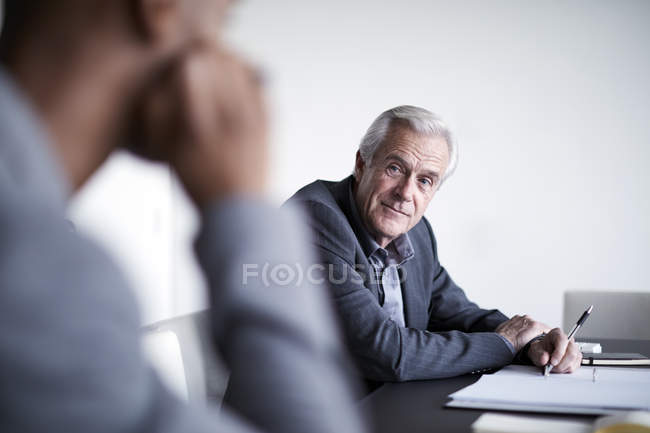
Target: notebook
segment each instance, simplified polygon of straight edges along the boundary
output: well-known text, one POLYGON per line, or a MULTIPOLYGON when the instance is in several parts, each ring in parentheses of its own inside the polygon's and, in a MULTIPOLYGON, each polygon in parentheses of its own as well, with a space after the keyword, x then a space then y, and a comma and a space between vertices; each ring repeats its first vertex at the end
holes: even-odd
POLYGON ((638 353, 591 353, 583 355, 582 365, 591 366, 618 365, 624 365, 637 366, 650 365, 650 358, 638 353))

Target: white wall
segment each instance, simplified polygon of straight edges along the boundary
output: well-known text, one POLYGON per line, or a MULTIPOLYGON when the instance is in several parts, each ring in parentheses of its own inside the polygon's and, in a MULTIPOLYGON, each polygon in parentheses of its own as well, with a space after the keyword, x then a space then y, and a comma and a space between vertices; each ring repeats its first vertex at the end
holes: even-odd
POLYGON ((115 260, 122 268, 128 281, 134 289, 140 303, 144 322, 148 323, 176 315, 175 296, 176 292, 173 283, 175 267, 173 249, 174 215, 171 191, 172 186, 170 172, 167 167, 138 160, 125 153, 118 153, 109 160, 74 199, 70 207, 70 217, 80 232, 89 234, 109 249, 115 260))
MULTIPOLYGON (((650 291, 650 271, 646 265, 650 252, 650 174, 644 169, 650 162, 650 25, 650 1, 628 1, 368 1, 250 0, 236 4, 228 31, 228 39, 267 71, 273 132, 271 195, 278 204, 314 178, 339 179, 350 173, 357 143, 374 117, 387 108, 400 104, 420 105, 444 115, 455 131, 461 146, 459 169, 435 198, 427 214, 437 234, 441 259, 455 280, 481 305, 500 308, 507 314, 527 312, 553 325, 561 323, 562 292, 569 287, 650 291)), ((203 305, 202 281, 190 255, 189 242, 197 217, 163 169, 148 173, 147 200, 142 200, 143 190, 124 180, 138 177, 132 162, 116 161, 91 188, 104 197, 91 202, 91 190, 75 204, 73 216, 85 229, 107 240, 135 283, 145 308, 145 322, 196 309, 203 305), (152 229, 160 217, 159 232, 152 229)))

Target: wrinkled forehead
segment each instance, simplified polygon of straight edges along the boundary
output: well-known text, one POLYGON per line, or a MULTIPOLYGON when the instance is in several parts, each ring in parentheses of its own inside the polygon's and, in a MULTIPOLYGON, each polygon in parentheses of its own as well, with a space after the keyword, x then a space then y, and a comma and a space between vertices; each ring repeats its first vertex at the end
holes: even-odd
POLYGON ((418 132, 414 129, 405 121, 400 120, 392 123, 384 139, 379 146, 373 159, 378 162, 382 161, 388 158, 392 155, 399 155, 420 161, 441 162, 448 162, 449 158, 448 144, 445 138, 439 135, 418 132))

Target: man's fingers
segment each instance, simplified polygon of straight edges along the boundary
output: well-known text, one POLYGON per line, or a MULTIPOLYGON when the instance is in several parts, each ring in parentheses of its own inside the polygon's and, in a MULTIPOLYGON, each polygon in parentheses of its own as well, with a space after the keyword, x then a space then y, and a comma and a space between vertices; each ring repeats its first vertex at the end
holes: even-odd
POLYGON ((259 121, 263 110, 260 81, 254 69, 232 54, 218 47, 199 45, 187 53, 179 69, 178 80, 179 98, 185 118, 189 142, 200 140, 214 142, 226 129, 230 131, 238 127, 246 128, 250 123, 259 121))
POLYGON ((541 341, 537 341, 532 343, 528 351, 528 355, 529 359, 533 362, 533 364, 540 367, 545 365, 548 363, 550 356, 549 352, 545 349, 545 345, 541 341))
POLYGON ((579 367, 582 359, 582 355, 577 344, 573 340, 569 341, 567 337, 559 328, 555 328, 542 340, 531 344, 527 355, 536 366, 543 366, 549 363, 554 366, 552 372, 559 373, 568 373, 572 372, 579 367))
POLYGON ((212 106, 214 102, 211 97, 214 90, 214 80, 207 77, 206 70, 212 69, 207 58, 198 49, 187 54, 184 60, 180 65, 178 72, 178 94, 185 127, 183 131, 186 135, 185 139, 189 142, 194 141, 204 127, 204 125, 210 125, 214 120, 209 118, 213 111, 212 106))
POLYGON ((577 344, 572 340, 568 343, 565 354, 561 361, 554 367, 553 372, 560 373, 570 373, 576 370, 580 365, 582 359, 582 355, 577 344))
POLYGON ((551 355, 550 363, 554 366, 558 365, 562 359, 563 359, 569 342, 566 335, 557 327, 550 332, 546 338, 548 338, 553 347, 551 355))

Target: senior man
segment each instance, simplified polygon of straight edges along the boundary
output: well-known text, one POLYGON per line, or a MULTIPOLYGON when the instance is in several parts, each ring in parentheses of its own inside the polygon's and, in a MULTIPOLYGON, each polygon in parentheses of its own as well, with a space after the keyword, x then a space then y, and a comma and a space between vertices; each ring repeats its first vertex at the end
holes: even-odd
POLYGON ((457 148, 449 130, 437 115, 419 107, 401 106, 383 112, 372 124, 363 138, 357 152, 353 175, 339 182, 316 181, 302 188, 288 202, 302 204, 309 213, 317 247, 330 284, 335 305, 342 320, 349 346, 365 378, 376 381, 400 381, 447 377, 504 366, 516 359, 542 366, 550 360, 555 373, 571 372, 580 366, 581 354, 577 346, 558 328, 552 329, 526 315, 509 319, 497 310, 483 310, 468 299, 462 289, 455 284, 438 259, 436 242, 430 223, 422 216, 441 184, 453 173, 457 160, 457 148))

